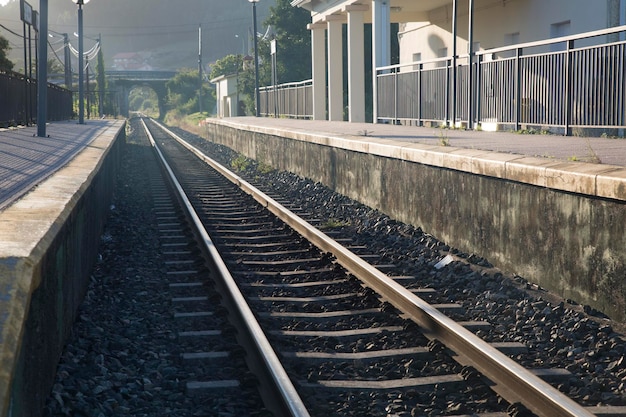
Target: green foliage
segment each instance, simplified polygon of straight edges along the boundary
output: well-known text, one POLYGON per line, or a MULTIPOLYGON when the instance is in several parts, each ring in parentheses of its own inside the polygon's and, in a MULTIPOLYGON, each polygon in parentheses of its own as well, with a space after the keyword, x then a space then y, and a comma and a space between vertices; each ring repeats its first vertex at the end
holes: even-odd
POLYGON ((151 88, 143 86, 135 88, 129 93, 129 110, 132 112, 140 112, 148 115, 152 117, 159 117, 158 98, 156 94, 151 88))
POLYGON ((242 70, 242 55, 233 55, 231 54, 217 60, 211 67, 211 71, 209 77, 211 79, 217 78, 221 76, 235 74, 242 70))
POLYGON ((339 228, 348 227, 352 224, 349 221, 345 220, 341 220, 333 218, 330 218, 321 224, 320 227, 322 229, 332 229, 339 228))
POLYGON ((243 155, 239 154, 236 158, 231 161, 231 166, 235 171, 240 172, 246 171, 249 167, 251 161, 243 155))
MULTIPOLYGON (((168 91, 167 100, 168 107, 172 110, 175 110, 182 115, 187 115, 199 111, 198 96, 200 84, 200 79, 198 75, 198 71, 193 69, 181 69, 177 75, 166 83, 166 87, 168 91)), ((215 102, 214 97, 206 83, 202 83, 202 106, 204 110, 214 108, 215 102)))
POLYGON ((59 62, 56 58, 52 58, 48 60, 47 67, 48 74, 60 74, 64 73, 64 68, 59 62))
POLYGON ((8 40, 1 35, 0 36, 0 70, 12 70, 14 65, 13 62, 8 59, 8 54, 10 47, 8 40))
POLYGON ((262 161, 258 163, 257 167, 257 171, 262 174, 267 174, 275 170, 274 169, 270 164, 262 161))
POLYGON ((439 135, 439 142, 440 146, 444 146, 445 147, 450 146, 450 143, 449 138, 447 134, 448 133, 443 130, 440 130, 439 135))
MULTIPOLYGON (((311 78, 311 36, 307 26, 311 19, 310 13, 303 8, 291 6, 291 0, 277 0, 275 6, 270 7, 270 15, 264 22, 264 26, 271 26, 274 32, 277 46, 277 75, 278 83, 300 81, 311 78)), ((264 41, 259 46, 259 50, 263 57, 264 74, 267 78, 268 84, 271 78, 271 61, 269 41, 264 41)))

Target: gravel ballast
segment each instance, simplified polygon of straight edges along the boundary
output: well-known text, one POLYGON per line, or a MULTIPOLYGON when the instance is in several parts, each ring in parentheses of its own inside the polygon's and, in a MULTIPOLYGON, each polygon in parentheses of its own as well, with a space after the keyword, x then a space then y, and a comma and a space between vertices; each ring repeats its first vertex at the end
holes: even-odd
MULTIPOLYGON (((155 256, 154 247, 158 246, 158 234, 151 209, 150 182, 144 175, 148 148, 134 143, 130 134, 114 205, 101 243, 100 258, 92 275, 89 290, 58 368, 57 379, 44 412, 46 416, 81 416, 242 415, 234 404, 198 404, 194 398, 185 395, 178 359, 181 352, 169 328, 163 326, 171 312, 161 260, 155 256)), ((396 274, 416 276, 414 286, 435 288, 440 302, 462 304, 469 320, 488 320, 495 325, 480 335, 488 341, 518 341, 527 345, 528 353, 514 357, 529 368, 564 367, 576 376, 559 384, 559 389, 585 405, 626 405, 626 344, 617 324, 586 307, 559 299, 515 276, 507 276, 491 267, 488 261, 475 254, 467 254, 451 248, 419 228, 397 222, 381 213, 333 192, 321 184, 288 173, 269 170, 249 160, 240 175, 267 191, 271 191, 297 203, 320 219, 332 221, 333 226, 325 227, 368 247, 371 253, 378 253, 385 262, 397 265, 396 274), (456 261, 438 270, 433 266, 447 254, 454 255, 456 261)), ((215 145, 187 132, 176 130, 179 134, 204 149, 226 166, 241 157, 229 149, 215 145)))

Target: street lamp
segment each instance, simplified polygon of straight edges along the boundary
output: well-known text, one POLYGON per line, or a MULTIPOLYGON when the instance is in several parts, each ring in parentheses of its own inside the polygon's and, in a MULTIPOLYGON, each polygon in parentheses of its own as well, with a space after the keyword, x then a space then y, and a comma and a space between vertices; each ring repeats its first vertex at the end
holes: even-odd
POLYGON ((259 81, 259 66, 258 51, 257 28, 256 5, 260 0, 248 0, 253 6, 253 32, 254 42, 255 64, 255 85, 256 107, 256 111, 255 113, 256 117, 260 117, 260 104, 259 81))
POLYGON ((79 44, 78 59, 79 83, 79 124, 84 124, 84 96, 83 63, 83 17, 82 6, 91 0, 72 0, 72 2, 78 5, 78 40, 79 44))

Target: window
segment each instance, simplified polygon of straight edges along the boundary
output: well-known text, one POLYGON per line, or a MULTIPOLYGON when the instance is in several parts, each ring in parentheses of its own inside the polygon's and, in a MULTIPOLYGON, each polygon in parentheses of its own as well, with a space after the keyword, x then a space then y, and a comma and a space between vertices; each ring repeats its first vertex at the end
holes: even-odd
MULTIPOLYGON (((515 45, 520 43, 520 35, 519 31, 514 33, 504 34, 504 46, 508 46, 515 45)), ((502 58, 514 57, 516 54, 515 50, 509 50, 511 51, 506 51, 499 54, 502 58)))
MULTIPOLYGON (((420 62, 422 59, 422 54, 420 53, 413 53, 412 58, 412 62, 420 62)), ((415 71, 419 70, 419 65, 414 65, 413 68, 414 72, 415 71)))
MULTIPOLYGON (((444 58, 448 56, 448 48, 446 47, 442 47, 444 48, 439 48, 437 52, 437 58, 444 58)), ((437 63, 437 67, 446 67, 447 65, 445 61, 442 61, 437 63)))
MULTIPOLYGON (((556 38, 571 35, 571 24, 570 20, 552 24, 550 28, 550 34, 551 38, 556 38)), ((551 52, 562 51, 566 49, 566 44, 563 42, 560 43, 552 44, 550 48, 551 52)))

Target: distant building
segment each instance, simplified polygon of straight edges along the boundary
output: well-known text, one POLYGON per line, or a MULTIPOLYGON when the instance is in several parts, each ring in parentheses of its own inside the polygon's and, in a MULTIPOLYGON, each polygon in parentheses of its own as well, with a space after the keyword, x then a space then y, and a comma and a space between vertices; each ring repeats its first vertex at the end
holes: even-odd
POLYGON ((226 117, 232 117, 239 116, 238 111, 238 103, 239 99, 238 86, 238 74, 233 74, 229 75, 223 75, 209 81, 216 86, 217 116, 221 118, 226 117))
POLYGON ((154 70, 152 66, 148 64, 148 59, 141 54, 133 52, 117 53, 113 58, 113 69, 117 71, 149 71, 154 70))

